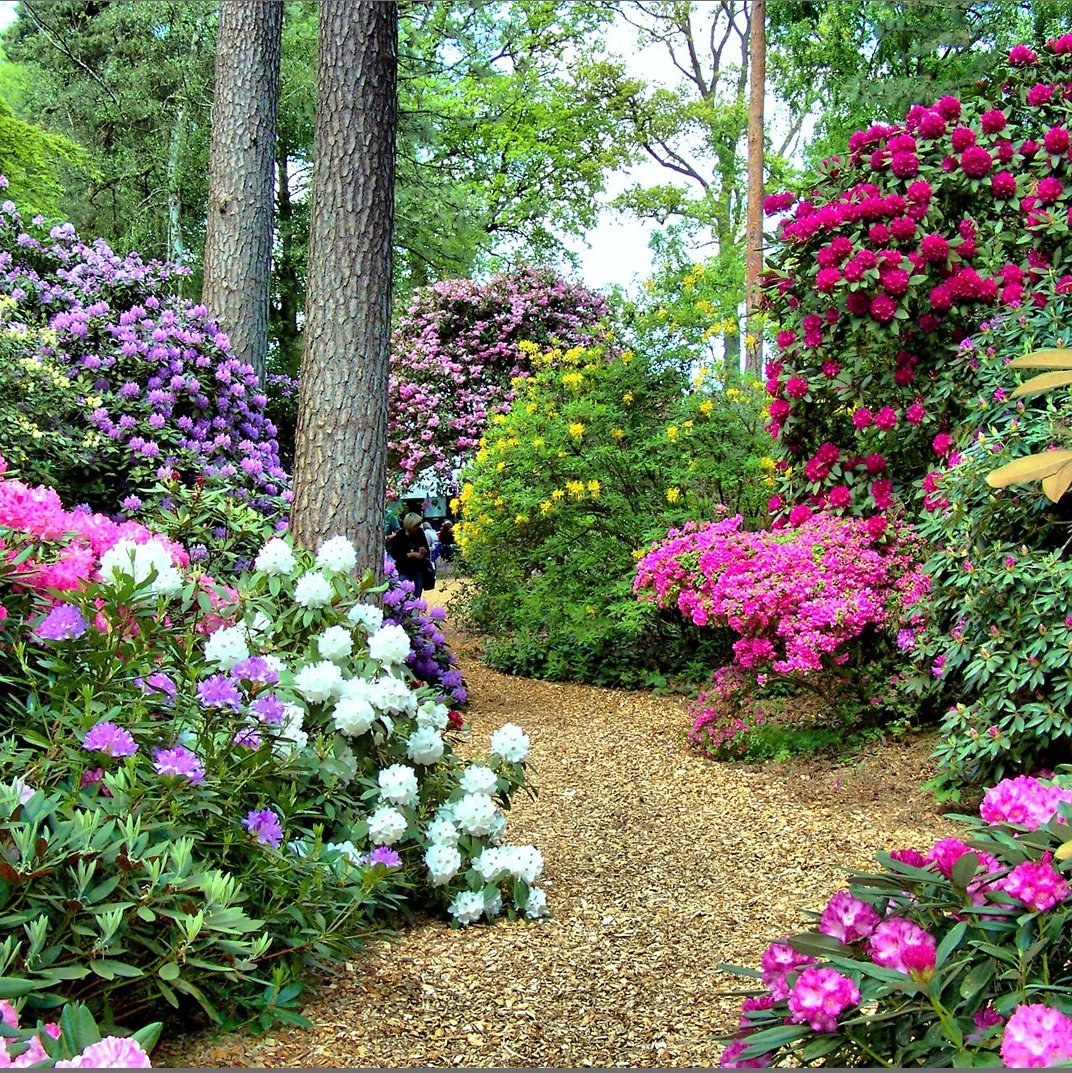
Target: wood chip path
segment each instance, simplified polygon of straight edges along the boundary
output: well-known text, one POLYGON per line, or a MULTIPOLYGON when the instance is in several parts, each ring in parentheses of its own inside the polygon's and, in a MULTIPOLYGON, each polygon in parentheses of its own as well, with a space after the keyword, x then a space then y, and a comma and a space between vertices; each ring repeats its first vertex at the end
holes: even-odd
POLYGON ((530 735, 537 802, 520 798, 509 817, 508 838, 540 846, 547 863, 545 880, 554 917, 541 923, 504 922, 457 931, 438 921, 422 922, 325 979, 305 1011, 316 1030, 280 1029, 265 1037, 237 1034, 165 1039, 153 1063, 190 1066, 454 1067, 713 1066, 723 1047, 716 1037, 734 1026, 739 999, 725 995, 741 983, 718 969, 720 963, 754 964, 769 940, 801 925, 842 883, 841 865, 867 865, 877 847, 927 846, 950 828, 916 787, 927 774, 927 743, 876 745, 856 761, 752 766, 710 763, 683 748, 684 702, 679 699, 513 678, 489 671, 471 657, 462 657, 473 700, 467 719, 477 742, 506 720, 520 723, 530 735))

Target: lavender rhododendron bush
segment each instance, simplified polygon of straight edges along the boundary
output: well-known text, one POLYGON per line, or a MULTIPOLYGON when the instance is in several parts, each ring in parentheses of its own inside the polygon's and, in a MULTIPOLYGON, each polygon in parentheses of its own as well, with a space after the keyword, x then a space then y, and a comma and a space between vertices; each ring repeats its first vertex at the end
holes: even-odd
POLYGON ((727 631, 699 632, 652 605, 639 605, 631 593, 635 559, 657 534, 692 517, 704 517, 727 504, 758 516, 763 510, 762 399, 753 391, 732 388, 725 392, 693 387, 670 365, 658 370, 646 356, 600 348, 540 349, 525 343, 534 373, 516 383, 517 396, 509 413, 494 415, 472 464, 462 473, 458 535, 474 584, 466 612, 488 640, 485 657, 494 667, 516 673, 630 686, 664 682, 669 673, 700 681, 713 662, 726 658, 727 631))
POLYGON ((739 753, 749 729, 763 718, 762 687, 774 682, 807 685, 821 673, 832 704, 853 697, 877 718, 886 718, 888 675, 899 631, 923 620, 920 604, 930 585, 919 566, 923 546, 908 527, 877 516, 865 520, 822 513, 789 530, 748 531, 739 515, 702 525, 690 523, 655 546, 638 562, 634 587, 639 599, 676 611, 700 629, 730 627, 736 634, 732 665, 720 668, 694 705, 690 741, 713 756, 739 753))
POLYGON ((529 373, 529 353, 517 347, 523 341, 541 348, 558 345, 565 349, 593 344, 599 336, 599 322, 610 311, 603 297, 546 270, 528 269, 495 276, 485 284, 467 280, 444 280, 416 292, 410 307, 401 317, 393 337, 389 391, 389 441, 391 468, 403 490, 425 471, 447 484, 460 464, 475 453, 487 422, 494 414, 507 412, 513 396, 512 379, 529 373))
POLYGON ((459 720, 408 670, 414 647, 407 632, 364 599, 370 582, 353 580, 356 550, 342 537, 327 541, 314 555, 273 537, 231 588, 202 575, 186 550, 134 522, 117 523, 85 511, 66 512, 53 491, 0 480, 4 687, 0 702, 0 889, 0 974, 27 1006, 47 1006, 70 990, 125 1017, 161 1000, 193 999, 216 1020, 244 1013, 293 1020, 302 969, 349 956, 398 914, 420 906, 437 908, 462 925, 508 913, 541 916, 545 911, 539 850, 504 843, 505 809, 525 781, 528 738, 508 723, 465 763, 453 751, 459 720))
POLYGON ((879 854, 875 872, 852 874, 848 889, 835 893, 808 932, 774 941, 763 955, 759 971, 736 970, 762 983, 762 989, 743 1000, 738 1036, 723 1053, 722 1065, 763 1067, 787 1060, 835 1066, 1041 1067, 1072 1062, 1072 993, 1069 868, 1072 791, 1061 777, 1047 783, 1023 775, 987 790, 978 818, 963 817, 963 838, 944 838, 928 849, 902 848, 879 854))
POLYGON ((24 417, 44 435, 72 435, 77 447, 74 457, 24 458, 24 428, 6 425, 0 433, 0 451, 17 459, 30 479, 52 482, 62 493, 113 511, 124 494, 136 492, 159 472, 177 470, 191 479, 201 474, 226 478, 234 494, 271 513, 289 496, 287 475, 279 462, 274 426, 265 416, 266 399, 251 368, 230 356, 229 341, 206 308, 169 294, 172 279, 190 270, 113 253, 101 240, 86 244, 68 223, 47 230, 40 219, 24 221, 10 201, 0 205, 0 294, 14 304, 5 310, 6 345, 0 348, 0 359, 10 366, 30 357, 67 375, 78 409, 50 410, 47 392, 27 393, 22 402, 24 417))
POLYGON ((799 522, 818 509, 857 514, 886 513, 954 449, 954 434, 973 402, 958 384, 957 345, 994 313, 1028 309, 1046 300, 1038 284, 1068 242, 1072 180, 1068 102, 1072 97, 1072 35, 1035 50, 1019 45, 990 81, 961 95, 912 108, 902 123, 876 125, 851 137, 847 155, 825 161, 805 196, 773 195, 767 202, 768 212, 785 214, 765 296, 778 326, 778 353, 767 369, 772 434, 781 453, 778 487, 770 505, 778 524, 799 522))

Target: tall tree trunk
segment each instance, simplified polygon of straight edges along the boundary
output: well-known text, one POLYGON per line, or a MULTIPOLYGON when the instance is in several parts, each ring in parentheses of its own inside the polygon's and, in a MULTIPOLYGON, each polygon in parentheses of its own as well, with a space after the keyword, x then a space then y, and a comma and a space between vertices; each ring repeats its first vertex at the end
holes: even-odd
POLYGON ((180 102, 177 108, 172 126, 166 172, 167 192, 167 218, 168 222, 167 237, 168 259, 175 264, 186 264, 187 254, 183 240, 181 221, 181 183, 180 166, 186 111, 185 103, 180 102))
POLYGON ((236 358, 250 364, 263 381, 267 357, 275 167, 276 118, 278 106, 283 5, 282 0, 220 0, 209 169, 210 179, 202 299, 230 337, 236 358))
POLYGON ((311 547, 337 532, 351 537, 359 550, 358 568, 382 573, 387 441, 387 395, 390 324, 395 141, 397 122, 398 4, 393 0, 321 0, 319 14, 318 94, 307 293, 291 524, 296 542, 311 547))
POLYGON ((752 0, 749 31, 748 159, 746 237, 746 287, 748 335, 751 341, 746 348, 746 370, 758 379, 762 371, 762 332, 758 316, 763 257, 762 207, 764 179, 764 112, 766 47, 765 40, 765 0, 752 0))
POLYGON ((275 312, 275 335, 279 348, 280 365, 288 373, 296 372, 300 361, 300 342, 298 322, 299 302, 298 264, 295 252, 294 210, 289 187, 289 151, 281 139, 277 159, 277 215, 279 256, 275 269, 278 303, 275 312))

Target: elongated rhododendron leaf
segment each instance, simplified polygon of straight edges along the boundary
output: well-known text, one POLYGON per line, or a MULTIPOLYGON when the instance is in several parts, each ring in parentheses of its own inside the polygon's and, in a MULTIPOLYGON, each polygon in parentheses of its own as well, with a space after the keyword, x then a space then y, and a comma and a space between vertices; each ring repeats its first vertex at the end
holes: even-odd
POLYGON ((1035 394, 1055 388, 1067 386, 1072 383, 1072 371, 1052 371, 1034 377, 1020 386, 1012 393, 1012 397, 1016 398, 1035 394))
POLYGON ((1072 350, 1065 348, 1045 348, 1024 355, 1011 361, 1009 367, 1017 368, 1072 369, 1072 350))
POLYGON ((1055 473, 1063 466, 1072 461, 1072 450, 1058 450, 1029 456, 1015 460, 989 473, 986 479, 988 484, 994 488, 1003 488, 1013 484, 1035 481, 1055 473))

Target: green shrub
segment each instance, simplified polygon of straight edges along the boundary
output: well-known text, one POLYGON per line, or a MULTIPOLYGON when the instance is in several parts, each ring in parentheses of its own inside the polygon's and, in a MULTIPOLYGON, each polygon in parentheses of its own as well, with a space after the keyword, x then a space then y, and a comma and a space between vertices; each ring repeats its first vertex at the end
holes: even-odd
POLYGON ((465 471, 458 501, 460 546, 474 584, 466 609, 469 622, 488 636, 487 659, 499 669, 543 677, 635 686, 664 681, 668 674, 696 678, 724 659, 729 635, 695 630, 674 615, 637 603, 632 594, 634 565, 643 548, 671 527, 727 509, 755 516, 762 508, 768 471, 761 460, 761 403, 754 393, 734 387, 724 392, 702 385, 693 388, 672 368, 656 369, 643 357, 581 348, 543 352, 526 347, 536 369, 532 377, 515 381, 516 398, 508 414, 494 415, 474 462, 465 471))
POLYGON ((1072 680, 1067 673, 1072 620, 1068 615, 1068 593, 1072 580, 1072 566, 1067 559, 1069 500, 1053 505, 1036 484, 995 491, 986 484, 986 474, 1005 463, 1068 440, 1072 408, 1066 393, 1024 401, 1008 398, 1017 381, 1006 367, 1010 359, 1065 338, 1067 305, 1049 280, 1049 304, 995 317, 962 346, 958 359, 958 381, 974 386, 973 418, 958 434, 958 448, 947 469, 929 474, 923 481, 924 511, 919 531, 935 550, 923 569, 931 576, 927 630, 903 638, 918 664, 911 686, 929 702, 944 708, 938 789, 950 795, 965 783, 984 784, 1002 776, 1072 758, 1072 680))

